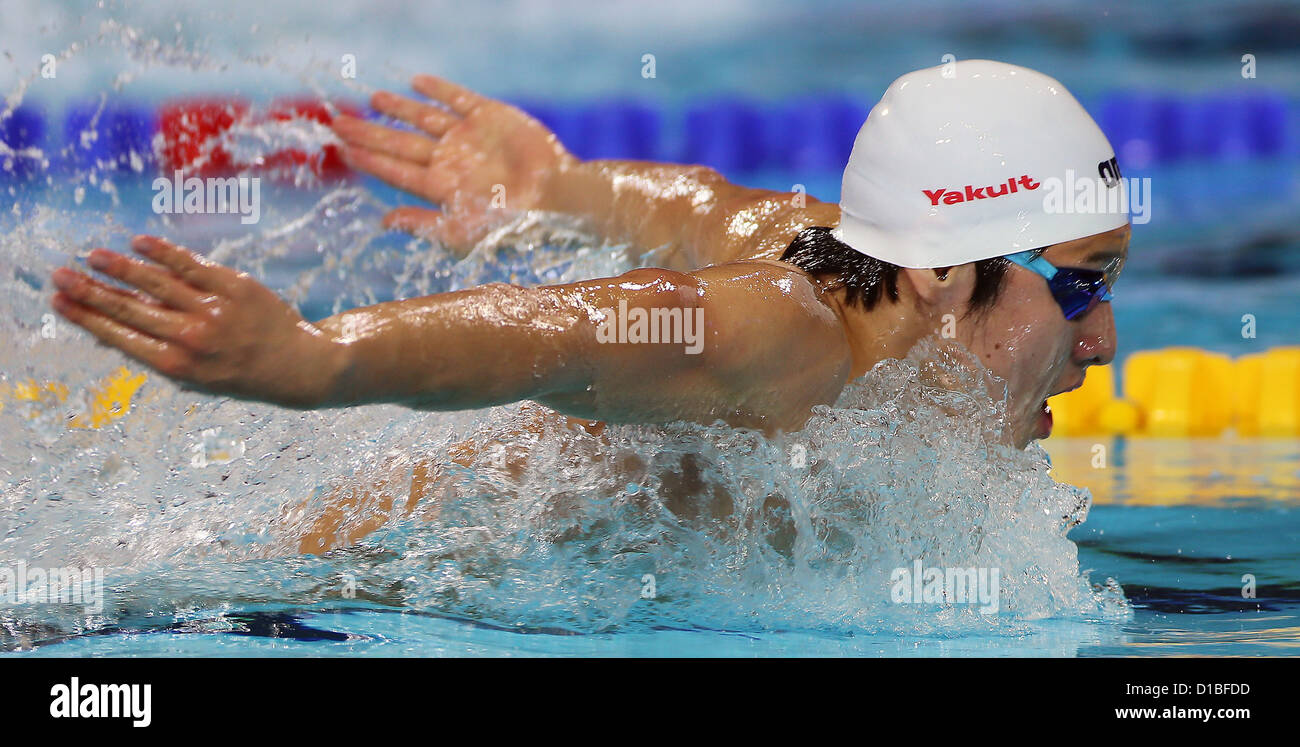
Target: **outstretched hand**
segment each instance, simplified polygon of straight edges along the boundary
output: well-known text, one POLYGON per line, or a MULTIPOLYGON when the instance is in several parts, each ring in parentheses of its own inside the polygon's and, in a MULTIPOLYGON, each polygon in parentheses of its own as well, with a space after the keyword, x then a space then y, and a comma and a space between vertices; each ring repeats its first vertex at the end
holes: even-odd
POLYGON ((344 115, 335 118, 332 129, 345 143, 344 156, 352 166, 395 186, 439 205, 439 210, 410 207, 398 208, 385 215, 385 226, 440 239, 454 250, 467 251, 490 230, 491 210, 501 208, 513 211, 536 209, 551 177, 577 161, 548 128, 521 110, 435 76, 417 74, 411 83, 414 90, 442 106, 422 102, 389 92, 376 92, 371 99, 372 108, 416 127, 422 135, 344 115))
POLYGON ((56 269, 51 278, 59 289, 51 303, 61 315, 93 334, 96 338, 166 375, 201 390, 298 408, 311 408, 326 402, 340 362, 338 346, 272 291, 248 275, 217 264, 160 238, 139 236, 131 242, 135 251, 152 261, 140 261, 103 249, 94 249, 87 260, 92 267, 139 290, 120 289, 68 268, 56 269))

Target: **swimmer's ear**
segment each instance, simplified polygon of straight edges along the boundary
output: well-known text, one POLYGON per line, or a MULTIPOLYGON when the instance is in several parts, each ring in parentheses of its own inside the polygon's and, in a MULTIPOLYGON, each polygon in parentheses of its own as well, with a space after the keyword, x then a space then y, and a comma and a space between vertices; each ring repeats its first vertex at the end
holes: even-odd
POLYGON ((969 300, 975 281, 974 263, 968 263, 946 268, 901 269, 900 275, 912 288, 916 296, 928 305, 945 308, 958 308, 969 300))

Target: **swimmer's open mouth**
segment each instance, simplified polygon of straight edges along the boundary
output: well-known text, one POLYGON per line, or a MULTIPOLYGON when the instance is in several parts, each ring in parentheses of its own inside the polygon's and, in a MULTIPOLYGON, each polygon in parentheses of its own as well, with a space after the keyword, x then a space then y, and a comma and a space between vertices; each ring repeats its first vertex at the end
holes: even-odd
POLYGON ((1037 439, 1043 439, 1051 435, 1054 421, 1050 405, 1048 403, 1048 399, 1055 396, 1073 391, 1082 386, 1084 379, 1080 378, 1078 382, 1066 388, 1051 394, 1041 402, 1040 408, 1037 439))

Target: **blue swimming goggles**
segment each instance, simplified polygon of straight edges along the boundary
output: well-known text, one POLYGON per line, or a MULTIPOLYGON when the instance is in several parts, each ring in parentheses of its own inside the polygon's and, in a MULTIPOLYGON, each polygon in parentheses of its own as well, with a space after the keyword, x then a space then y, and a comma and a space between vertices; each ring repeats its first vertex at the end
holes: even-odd
POLYGON ((1041 250, 1029 250, 1004 256, 1009 260, 1044 277, 1054 298, 1063 312, 1066 319, 1072 321, 1086 314, 1103 301, 1111 301, 1113 295, 1106 281, 1106 273, 1098 270, 1078 268, 1058 268, 1040 255, 1034 255, 1041 250))

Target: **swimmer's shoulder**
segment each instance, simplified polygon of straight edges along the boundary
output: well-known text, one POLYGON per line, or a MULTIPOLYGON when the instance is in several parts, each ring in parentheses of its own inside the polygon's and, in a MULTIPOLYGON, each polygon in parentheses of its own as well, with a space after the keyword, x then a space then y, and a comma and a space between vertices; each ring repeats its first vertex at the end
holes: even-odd
POLYGON ((832 301, 811 276, 791 264, 765 259, 746 259, 715 265, 694 272, 705 297, 712 296, 705 320, 706 329, 735 331, 742 344, 719 346, 712 362, 717 377, 734 396, 753 411, 774 413, 779 422, 792 422, 806 416, 811 406, 835 401, 852 371, 852 350, 845 325, 832 301))
POLYGON ((703 296, 712 298, 711 305, 717 321, 740 327, 765 330, 761 337, 772 349, 775 358, 791 357, 804 359, 828 357, 837 360, 850 355, 844 323, 833 300, 813 278, 799 268, 785 262, 763 259, 745 259, 710 266, 693 272, 703 296))
POLYGON ((756 290, 770 289, 781 294, 790 300, 807 306, 818 311, 827 310, 838 317, 838 306, 824 284, 802 269, 790 263, 774 259, 755 257, 706 267, 691 273, 705 282, 723 280, 748 284, 756 290))

